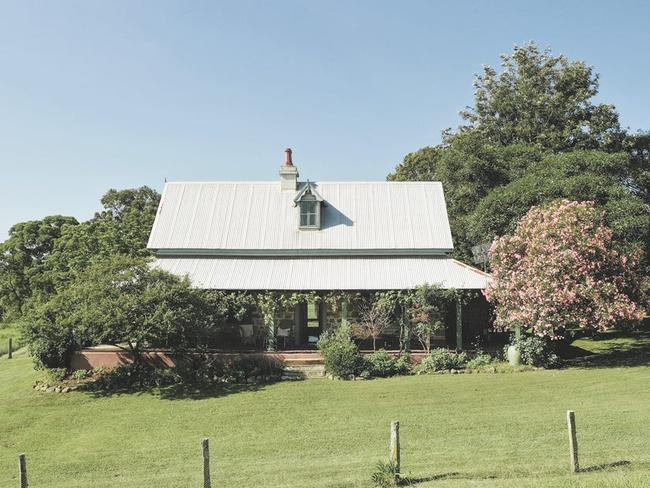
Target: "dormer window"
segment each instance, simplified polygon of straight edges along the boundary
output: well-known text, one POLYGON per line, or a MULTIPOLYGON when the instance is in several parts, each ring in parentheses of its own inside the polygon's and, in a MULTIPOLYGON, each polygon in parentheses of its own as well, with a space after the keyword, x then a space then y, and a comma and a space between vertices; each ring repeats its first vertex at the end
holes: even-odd
POLYGON ((300 227, 318 227, 318 211, 317 209, 318 203, 314 201, 308 201, 304 200, 299 203, 300 209, 300 227))
POLYGON ((304 230, 319 230, 321 227, 321 211, 323 199, 318 193, 313 183, 307 181, 295 197, 294 202, 299 207, 299 229, 304 230))

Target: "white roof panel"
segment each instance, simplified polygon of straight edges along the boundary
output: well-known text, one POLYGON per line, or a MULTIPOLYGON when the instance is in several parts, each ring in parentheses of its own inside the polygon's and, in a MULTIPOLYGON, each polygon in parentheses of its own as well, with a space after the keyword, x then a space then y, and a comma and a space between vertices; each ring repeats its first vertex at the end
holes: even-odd
POLYGON ((193 286, 206 289, 237 290, 385 290, 414 288, 426 283, 446 288, 469 289, 485 289, 490 279, 489 275, 446 256, 412 257, 277 257, 212 257, 162 257, 155 260, 154 266, 180 276, 188 276, 193 286))
POLYGON ((298 254, 305 250, 417 250, 447 252, 453 248, 442 185, 438 182, 323 182, 315 185, 324 200, 322 228, 316 231, 298 230, 298 210, 293 201, 297 192, 280 190, 280 182, 168 182, 165 186, 158 211, 148 244, 149 248, 159 250, 282 250, 298 254))

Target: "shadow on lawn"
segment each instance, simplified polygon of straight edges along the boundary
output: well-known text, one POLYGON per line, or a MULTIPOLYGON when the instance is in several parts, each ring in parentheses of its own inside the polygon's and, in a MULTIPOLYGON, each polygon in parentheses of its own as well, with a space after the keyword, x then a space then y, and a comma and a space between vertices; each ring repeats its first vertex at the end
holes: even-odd
POLYGON ((262 383, 260 384, 232 385, 225 385, 205 387, 196 387, 179 385, 175 385, 157 390, 161 399, 170 400, 198 400, 221 397, 237 393, 259 391, 272 383, 262 383))
POLYGON ((590 339, 597 346, 605 341, 612 342, 593 352, 571 345, 559 352, 569 366, 587 368, 628 367, 650 365, 650 332, 624 333, 613 332, 599 335, 590 339))
POLYGON ((177 384, 160 387, 154 387, 133 385, 119 388, 105 389, 86 389, 85 391, 97 398, 101 398, 124 394, 133 395, 139 395, 146 394, 158 397, 165 400, 199 400, 222 397, 237 393, 246 392, 258 391, 273 383, 271 382, 255 384, 239 384, 211 386, 205 386, 183 385, 177 384))
POLYGON ((595 472, 604 471, 613 468, 630 465, 632 463, 627 460, 622 460, 616 462, 597 465, 585 468, 580 469, 580 472, 595 472))
POLYGON ((419 477, 415 477, 405 476, 399 479, 399 486, 411 486, 426 482, 439 481, 449 479, 457 479, 462 477, 460 473, 455 472, 419 477))
MULTIPOLYGON (((498 478, 494 475, 488 476, 473 477, 464 475, 456 471, 448 473, 426 476, 415 477, 409 476, 402 477, 399 482, 399 486, 413 486, 422 483, 452 479, 468 479, 493 480, 498 478)), ((631 465, 631 462, 627 460, 623 460, 615 462, 600 464, 580 469, 579 472, 581 473, 600 472, 619 467, 631 465)))

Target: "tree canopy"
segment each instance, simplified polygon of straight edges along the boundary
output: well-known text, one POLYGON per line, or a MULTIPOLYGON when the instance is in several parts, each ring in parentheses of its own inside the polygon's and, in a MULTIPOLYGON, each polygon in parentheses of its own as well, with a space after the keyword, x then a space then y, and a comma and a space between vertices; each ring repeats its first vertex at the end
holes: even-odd
POLYGON ((530 167, 523 176, 496 188, 483 198, 467 219, 468 235, 471 242, 490 242, 496 237, 513 232, 519 219, 525 215, 532 206, 547 204, 562 198, 582 201, 587 200, 593 201, 606 211, 606 222, 613 231, 615 241, 646 247, 650 241, 650 213, 642 199, 630 191, 626 186, 628 174, 628 156, 622 153, 610 154, 597 151, 576 151, 556 155, 550 154, 530 167))
POLYGON ((49 216, 41 220, 16 224, 10 231, 9 239, 0 245, 0 312, 4 317, 20 315, 30 303, 46 301, 52 294, 72 281, 93 261, 116 255, 144 257, 149 255, 146 245, 160 198, 157 192, 146 186, 137 189, 109 190, 101 200, 104 208, 88 221, 79 223, 73 217, 49 216))
POLYGON ((93 263, 78 275, 76 279, 45 302, 33 307, 25 324, 25 335, 31 351, 38 365, 46 367, 66 367, 71 352, 81 347, 100 344, 118 345, 135 353, 136 361, 143 347, 168 347, 178 351, 201 344, 200 338, 209 334, 220 322, 220 318, 226 311, 215 294, 190 288, 188 280, 152 268, 146 259, 116 255, 93 263))
POLYGON ((618 114, 613 105, 593 103, 593 98, 598 94, 599 76, 583 61, 570 61, 563 55, 554 55, 550 49, 541 50, 534 42, 515 47, 512 53, 502 54, 501 72, 486 64, 481 74, 477 75, 474 81, 474 105, 461 112, 461 116, 468 124, 465 129, 479 130, 483 138, 495 145, 527 144, 553 151, 580 149, 620 150, 625 135, 620 126, 618 114))
MULTIPOLYGON (((598 91, 598 74, 583 61, 573 61, 531 44, 515 47, 512 53, 503 55, 501 70, 488 66, 475 78, 475 103, 460 114, 467 123, 456 131, 444 131, 442 144, 408 154, 387 179, 398 181, 441 181, 444 189, 455 248, 455 256, 466 261, 471 259, 470 248, 514 230, 518 221, 532 206, 549 203, 559 198, 593 201, 606 212, 607 224, 613 229, 615 241, 641 247, 650 252, 650 132, 630 134, 621 129, 617 113, 612 105, 595 103, 593 99, 598 91)), ((642 257, 641 267, 646 267, 648 260, 642 257)))
POLYGON ((9 230, 9 238, 0 245, 0 316, 14 317, 20 315, 26 302, 32 295, 32 291, 44 266, 44 262, 51 254, 58 240, 66 229, 78 226, 76 218, 56 215, 47 217, 38 221, 30 221, 16 224, 9 230))
POLYGON ((605 224, 604 213, 591 202, 574 202, 563 200, 546 207, 532 207, 520 221, 513 233, 501 237, 494 242, 490 254, 494 282, 487 292, 496 309, 496 327, 509 330, 516 327, 529 328, 538 336, 557 338, 563 337, 567 329, 576 328, 589 331, 602 331, 613 327, 640 322, 645 312, 637 305, 638 285, 635 273, 638 253, 625 249, 617 249, 612 239, 613 232, 605 224))

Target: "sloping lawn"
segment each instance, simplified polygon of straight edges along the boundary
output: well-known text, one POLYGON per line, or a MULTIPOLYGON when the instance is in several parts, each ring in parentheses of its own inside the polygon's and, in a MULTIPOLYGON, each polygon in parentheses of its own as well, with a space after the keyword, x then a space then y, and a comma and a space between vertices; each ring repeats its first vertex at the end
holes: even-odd
MULTIPOLYGON (((12 360, 0 359, 0 486, 17 486, 17 454, 26 451, 31 488, 77 487, 102 488, 157 486, 164 488, 202 486, 201 437, 210 437, 214 487, 367 487, 376 462, 386 457, 390 420, 401 420, 403 471, 423 487, 650 487, 650 367, 643 364, 627 367, 575 367, 558 371, 536 371, 522 373, 418 376, 368 381, 346 382, 319 380, 280 383, 249 390, 181 398, 155 393, 147 393, 94 397, 87 393, 49 394, 32 391, 31 383, 35 377, 30 360, 22 351, 12 360), (591 471, 572 476, 568 474, 568 447, 565 417, 567 408, 576 410, 581 465, 591 471)), ((579 348, 609 355, 606 341, 581 341, 579 348)), ((643 347, 633 353, 645 355, 645 363, 650 363, 647 350, 643 347)))

